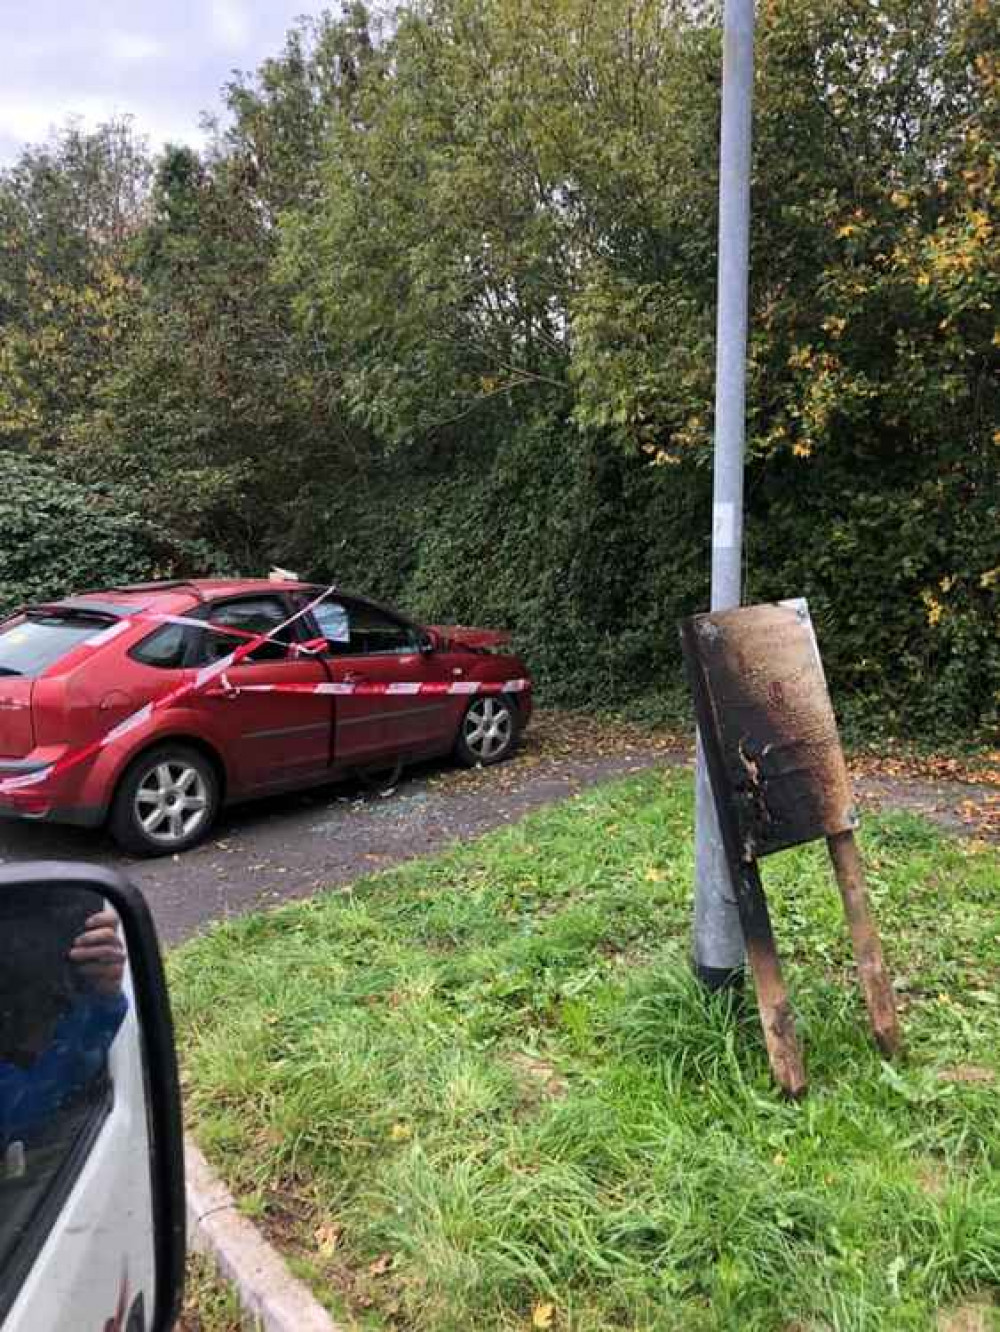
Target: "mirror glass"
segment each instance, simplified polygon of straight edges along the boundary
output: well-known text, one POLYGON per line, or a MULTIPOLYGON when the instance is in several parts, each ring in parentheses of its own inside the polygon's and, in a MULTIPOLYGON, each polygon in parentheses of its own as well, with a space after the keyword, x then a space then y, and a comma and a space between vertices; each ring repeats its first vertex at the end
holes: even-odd
MULTIPOLYGON (((6 885, 0 895, 0 1323, 7 1329, 56 1327, 72 1306, 102 1327, 123 1305, 125 1315, 141 1314, 152 1265, 146 1122, 143 1114, 141 1057, 120 920, 99 892, 76 884, 6 885), (115 1213, 123 1224, 116 1235, 115 1213)), ((121 1327, 143 1327, 134 1317, 121 1327)))
POLYGON ((0 1267, 4 1267, 69 1164, 82 1137, 103 1119, 110 1108, 112 1089, 108 1069, 110 1048, 129 1008, 124 988, 125 955, 117 917, 100 896, 80 887, 42 893, 29 889, 8 891, 0 899, 0 946, 4 955, 0 971, 0 1267))

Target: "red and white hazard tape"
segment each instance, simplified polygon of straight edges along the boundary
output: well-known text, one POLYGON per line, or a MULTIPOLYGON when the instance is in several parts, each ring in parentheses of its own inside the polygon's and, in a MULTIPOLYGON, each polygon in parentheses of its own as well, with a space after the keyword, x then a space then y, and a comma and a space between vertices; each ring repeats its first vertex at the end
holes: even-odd
POLYGON ((232 697, 244 693, 268 693, 346 696, 400 696, 495 695, 524 692, 530 688, 530 682, 524 678, 505 681, 447 681, 382 682, 372 681, 233 685, 223 676, 218 686, 207 692, 232 697))
MULTIPOLYGON (((131 628, 136 619, 191 625, 241 640, 231 653, 200 669, 193 678, 132 713, 96 741, 65 754, 48 766, 29 773, 0 779, 0 796, 36 787, 79 766, 159 713, 200 692, 234 696, 244 692, 349 696, 475 695, 525 692, 531 683, 523 678, 501 682, 471 681, 435 682, 378 682, 374 681, 231 685, 225 673, 319 605, 337 590, 331 585, 295 614, 266 633, 257 635, 189 617, 140 613, 118 621, 84 641, 81 647, 96 652, 131 628)), ((314 640, 296 647, 306 655, 322 650, 326 640, 314 640)))

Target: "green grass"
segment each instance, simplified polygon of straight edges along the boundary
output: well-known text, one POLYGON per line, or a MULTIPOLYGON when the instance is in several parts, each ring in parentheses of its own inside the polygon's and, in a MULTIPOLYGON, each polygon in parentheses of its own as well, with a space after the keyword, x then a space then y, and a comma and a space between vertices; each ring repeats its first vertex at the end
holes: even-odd
POLYGON ((784 1103, 772 1088, 752 1003, 742 1015, 705 1002, 686 963, 692 859, 690 779, 653 774, 594 790, 457 851, 371 878, 343 892, 224 925, 173 954, 170 964, 190 1115, 202 1146, 335 1312, 357 1327, 490 1331, 544 1325, 586 1332, 620 1329, 927 1329, 951 1306, 995 1295, 1000 1279, 1000 858, 903 815, 872 819, 863 837, 872 898, 902 997, 908 1060, 886 1067, 869 1042, 836 891, 821 844, 773 858, 762 867, 809 1065, 811 1092, 803 1104, 784 1103))
POLYGON ((184 1303, 177 1332, 240 1332, 253 1326, 255 1330, 259 1325, 243 1318, 234 1289, 220 1276, 209 1259, 197 1253, 189 1253, 187 1265, 184 1303))

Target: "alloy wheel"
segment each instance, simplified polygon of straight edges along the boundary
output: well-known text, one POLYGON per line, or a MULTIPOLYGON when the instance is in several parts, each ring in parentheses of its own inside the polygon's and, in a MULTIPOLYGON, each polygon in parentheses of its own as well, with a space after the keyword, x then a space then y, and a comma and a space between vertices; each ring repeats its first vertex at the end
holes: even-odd
POLYGON ((134 811, 136 823, 150 839, 164 845, 185 842, 198 832, 209 816, 210 804, 208 788, 203 775, 194 767, 183 761, 161 761, 144 776, 137 787, 134 799, 134 811))
POLYGON ((509 747, 513 736, 514 721, 509 705, 499 698, 485 697, 474 702, 466 714, 463 726, 463 737, 466 747, 476 759, 482 762, 488 762, 496 758, 509 747))

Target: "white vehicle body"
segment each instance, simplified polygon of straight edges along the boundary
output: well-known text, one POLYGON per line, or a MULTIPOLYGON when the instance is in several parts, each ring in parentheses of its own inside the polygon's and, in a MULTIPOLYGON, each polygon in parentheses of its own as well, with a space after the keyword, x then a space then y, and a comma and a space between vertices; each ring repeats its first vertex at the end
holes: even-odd
POLYGON ((67 1332, 147 1332, 147 1312, 155 1308, 155 1266, 147 1219, 152 1209, 148 1127, 144 1110, 142 1053, 131 983, 126 982, 129 1011, 109 1050, 112 1107, 97 1127, 87 1154, 3 1324, 3 1332, 39 1332, 65 1328, 67 1332))

